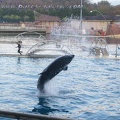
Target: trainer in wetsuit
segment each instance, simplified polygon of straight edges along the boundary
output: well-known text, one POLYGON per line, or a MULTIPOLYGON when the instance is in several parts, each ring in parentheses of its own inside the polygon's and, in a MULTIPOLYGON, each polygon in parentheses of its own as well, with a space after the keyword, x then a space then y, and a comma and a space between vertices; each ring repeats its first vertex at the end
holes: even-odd
POLYGON ((21 56, 22 54, 21 50, 20 52, 21 48, 22 41, 18 41, 17 45, 18 44, 17 48, 18 46, 18 52, 21 56))

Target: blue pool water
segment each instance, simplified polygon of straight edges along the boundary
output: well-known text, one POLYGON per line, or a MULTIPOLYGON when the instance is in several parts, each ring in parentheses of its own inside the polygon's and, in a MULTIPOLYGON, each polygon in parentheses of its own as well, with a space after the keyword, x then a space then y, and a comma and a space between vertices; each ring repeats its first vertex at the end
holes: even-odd
MULTIPOLYGON (((48 65, 54 60, 54 58, 48 59, 47 58, 41 59, 24 58, 10 57, 0 57, 0 110, 8 110, 17 112, 21 112, 41 114, 53 116, 58 117, 68 117, 77 120, 77 119, 84 120, 120 120, 120 60, 116 60, 99 58, 87 58, 75 57, 71 63, 70 63, 67 71, 63 71, 51 80, 46 86, 46 95, 40 95, 37 89, 37 81, 39 77, 38 74, 48 65)), ((5 120, 5 118, 0 118, 0 120, 5 120)), ((11 119, 6 119, 9 120, 11 119)))

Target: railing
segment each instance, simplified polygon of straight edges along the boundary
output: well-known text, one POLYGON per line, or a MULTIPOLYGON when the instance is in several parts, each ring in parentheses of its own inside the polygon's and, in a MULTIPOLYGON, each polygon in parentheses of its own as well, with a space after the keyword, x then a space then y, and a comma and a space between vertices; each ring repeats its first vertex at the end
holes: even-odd
POLYGON ((18 112, 6 111, 0 110, 0 117, 11 118, 19 120, 71 120, 73 119, 65 118, 60 118, 49 116, 36 114, 30 113, 24 113, 18 112))
POLYGON ((1 25, 0 23, 0 30, 6 30, 4 31, 9 30, 23 30, 21 29, 30 30, 47 30, 47 26, 45 25, 36 25, 26 24, 28 25, 24 24, 6 24, 2 23, 1 25))
POLYGON ((52 51, 61 52, 65 54, 72 54, 72 52, 66 45, 62 45, 61 42, 53 40, 45 40, 41 41, 38 43, 34 45, 27 51, 26 55, 32 55, 37 52, 42 51, 47 51, 45 50, 52 51), (54 46, 50 46, 48 47, 50 48, 46 47, 46 45, 56 45, 54 46))

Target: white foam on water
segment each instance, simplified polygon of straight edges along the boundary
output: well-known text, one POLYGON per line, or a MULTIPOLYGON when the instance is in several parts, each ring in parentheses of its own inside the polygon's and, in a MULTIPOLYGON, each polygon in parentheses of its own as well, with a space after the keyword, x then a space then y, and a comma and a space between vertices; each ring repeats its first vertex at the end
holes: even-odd
POLYGON ((59 92, 59 90, 56 86, 53 80, 48 82, 47 82, 44 87, 44 92, 45 93, 38 91, 37 95, 38 97, 45 96, 58 96, 59 92))

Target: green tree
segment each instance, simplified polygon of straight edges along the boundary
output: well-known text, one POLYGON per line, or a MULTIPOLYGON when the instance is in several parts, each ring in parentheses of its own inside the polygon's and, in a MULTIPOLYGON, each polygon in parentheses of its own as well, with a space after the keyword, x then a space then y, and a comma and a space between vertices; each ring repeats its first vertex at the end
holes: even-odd
POLYGON ((25 15, 24 17, 24 21, 29 21, 30 17, 29 19, 29 16, 25 15))
POLYGON ((97 7, 97 9, 103 13, 103 14, 107 14, 112 15, 113 13, 113 8, 109 2, 107 1, 100 1, 102 2, 98 2, 97 7))

